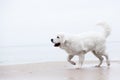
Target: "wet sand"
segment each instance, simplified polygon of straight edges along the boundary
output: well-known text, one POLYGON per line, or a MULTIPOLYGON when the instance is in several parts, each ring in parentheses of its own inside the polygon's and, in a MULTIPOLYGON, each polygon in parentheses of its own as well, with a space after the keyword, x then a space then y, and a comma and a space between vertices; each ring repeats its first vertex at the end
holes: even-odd
POLYGON ((67 62, 46 62, 42 63, 35 63, 27 64, 11 65, 0 65, 0 80, 120 80, 120 62, 111 62, 111 66, 109 67, 105 67, 107 66, 103 64, 103 66, 99 68, 94 67, 95 63, 91 62, 84 63, 83 67, 81 69, 77 69, 73 68, 73 66, 67 62))

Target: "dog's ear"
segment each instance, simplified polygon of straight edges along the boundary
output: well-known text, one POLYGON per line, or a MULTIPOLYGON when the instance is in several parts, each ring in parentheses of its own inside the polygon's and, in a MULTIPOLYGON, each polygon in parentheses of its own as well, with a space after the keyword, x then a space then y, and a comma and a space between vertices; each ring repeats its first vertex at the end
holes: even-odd
POLYGON ((61 43, 65 44, 69 44, 69 41, 64 35, 63 42, 61 43))
POLYGON ((72 44, 71 43, 70 41, 66 39, 64 42, 64 45, 68 47, 72 44))
POLYGON ((63 45, 65 43, 66 39, 64 35, 61 35, 63 45))
POLYGON ((66 44, 68 41, 67 37, 63 34, 60 34, 60 36, 62 40, 62 44, 66 44))
POLYGON ((66 35, 61 34, 62 42, 63 44, 66 43, 67 39, 65 36, 66 35))

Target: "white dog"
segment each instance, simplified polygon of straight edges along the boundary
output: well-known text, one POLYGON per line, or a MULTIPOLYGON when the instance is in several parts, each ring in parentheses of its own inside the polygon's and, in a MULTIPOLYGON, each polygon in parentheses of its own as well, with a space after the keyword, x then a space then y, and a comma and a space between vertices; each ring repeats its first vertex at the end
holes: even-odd
POLYGON ((100 67, 103 61, 103 56, 105 56, 107 65, 110 66, 110 62, 108 56, 106 52, 106 47, 105 42, 106 44, 106 38, 110 35, 111 29, 108 27, 110 26, 105 23, 98 23, 100 24, 96 24, 102 26, 104 30, 104 32, 98 32, 100 33, 96 32, 82 33, 80 35, 76 35, 70 36, 62 34, 58 34, 54 39, 51 39, 51 42, 54 43, 55 48, 56 47, 60 47, 60 48, 65 50, 68 54, 68 60, 67 58, 68 62, 69 62, 74 65, 76 65, 76 63, 70 60, 76 55, 80 56, 79 57, 79 65, 82 66, 84 59, 85 54, 89 52, 90 50, 100 61, 100 63, 96 66, 99 67, 100 67))

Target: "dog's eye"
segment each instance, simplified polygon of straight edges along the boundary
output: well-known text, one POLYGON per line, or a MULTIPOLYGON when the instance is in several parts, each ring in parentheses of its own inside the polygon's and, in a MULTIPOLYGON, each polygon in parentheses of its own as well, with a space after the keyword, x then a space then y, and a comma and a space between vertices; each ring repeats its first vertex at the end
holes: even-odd
POLYGON ((57 36, 58 39, 61 37, 57 36))

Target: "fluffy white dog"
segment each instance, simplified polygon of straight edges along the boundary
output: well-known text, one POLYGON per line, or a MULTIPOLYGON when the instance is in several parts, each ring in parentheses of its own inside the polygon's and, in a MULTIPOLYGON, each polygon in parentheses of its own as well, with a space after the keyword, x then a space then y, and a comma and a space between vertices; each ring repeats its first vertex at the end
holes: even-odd
POLYGON ((79 56, 79 64, 80 66, 78 67, 82 66, 84 59, 85 54, 91 51, 100 61, 100 63, 96 66, 99 67, 100 67, 103 61, 103 55, 106 59, 106 62, 108 66, 110 66, 110 62, 108 56, 106 52, 106 47, 105 42, 106 44, 106 38, 110 35, 111 29, 108 27, 110 26, 105 23, 98 23, 100 24, 96 24, 102 26, 104 30, 103 32, 93 32, 81 33, 80 35, 76 35, 70 36, 64 34, 60 34, 56 35, 56 37, 52 39, 51 40, 51 41, 54 45, 56 47, 60 47, 60 48, 65 50, 68 54, 68 59, 67 57, 68 62, 69 62, 74 65, 76 65, 76 63, 70 60, 76 55, 79 56))

